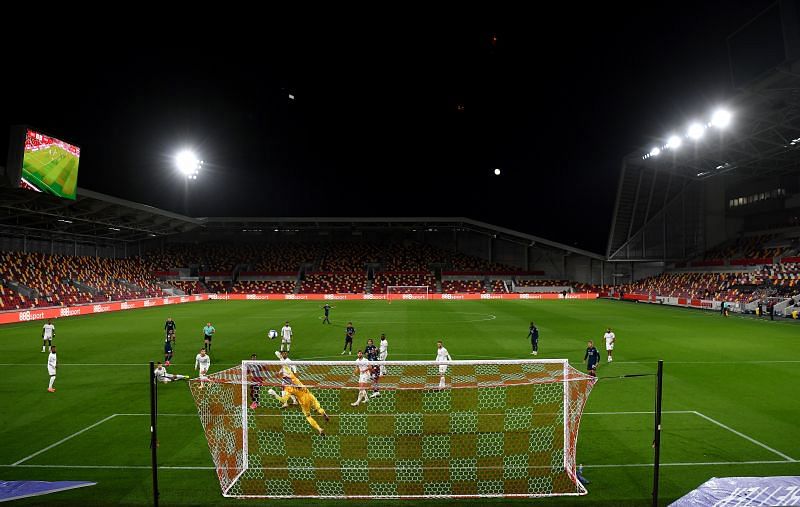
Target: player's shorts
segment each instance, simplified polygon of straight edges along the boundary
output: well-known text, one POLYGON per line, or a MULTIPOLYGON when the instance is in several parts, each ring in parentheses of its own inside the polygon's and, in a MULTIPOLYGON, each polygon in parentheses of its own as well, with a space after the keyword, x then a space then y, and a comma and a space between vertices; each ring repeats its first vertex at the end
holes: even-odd
POLYGON ((50 376, 55 376, 56 374, 56 369, 55 369, 48 367, 48 372, 50 376))
POLYGON ((370 373, 368 372, 363 372, 365 373, 360 373, 359 378, 359 383, 362 384, 366 384, 370 382, 370 373))
POLYGON ((609 351, 613 351, 614 347, 614 344, 607 344, 606 346, 606 350, 609 351))
POLYGON ((204 379, 207 378, 207 370, 205 369, 200 369, 199 374, 200 378, 204 379))
POLYGON ((353 337, 351 336, 346 336, 345 338, 345 342, 348 343, 352 343, 353 341, 353 337))
POLYGON ((166 341, 164 346, 164 350, 165 354, 171 353, 173 352, 172 345, 170 341, 166 341))
POLYGON ((291 338, 283 338, 281 343, 291 343, 291 338))
POLYGON ((52 341, 53 339, 53 337, 51 336, 44 336, 43 339, 45 340, 52 341))
POLYGON ((439 365, 439 371, 440 375, 442 375, 446 374, 448 366, 446 365, 439 365))
POLYGON ((210 342, 212 339, 213 335, 204 335, 204 340, 210 342))

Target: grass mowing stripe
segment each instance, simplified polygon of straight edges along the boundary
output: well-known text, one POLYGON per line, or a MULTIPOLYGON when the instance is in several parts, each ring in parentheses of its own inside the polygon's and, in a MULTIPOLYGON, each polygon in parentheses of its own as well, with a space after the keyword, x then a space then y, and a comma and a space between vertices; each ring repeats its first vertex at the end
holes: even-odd
POLYGON ((63 439, 32 454, 12 464, 14 467, 29 460, 36 456, 56 447, 69 440, 95 427, 100 425, 113 418, 117 416, 113 414, 91 425, 68 436, 63 439))
POLYGON ((693 412, 702 418, 739 436, 769 451, 782 457, 789 462, 795 462, 798 461, 785 454, 770 447, 765 444, 746 435, 706 415, 696 411, 693 412))

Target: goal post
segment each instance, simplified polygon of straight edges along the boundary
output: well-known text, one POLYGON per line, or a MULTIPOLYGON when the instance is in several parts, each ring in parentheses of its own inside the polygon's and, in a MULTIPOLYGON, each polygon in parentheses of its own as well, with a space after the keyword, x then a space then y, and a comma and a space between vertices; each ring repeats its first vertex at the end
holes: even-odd
POLYGON ((430 286, 426 285, 420 286, 386 286, 386 298, 388 301, 397 300, 425 300, 429 299, 430 286))
POLYGON ((224 496, 242 498, 423 498, 536 497, 587 494, 577 477, 575 454, 581 413, 596 379, 571 367, 566 360, 488 360, 484 361, 375 361, 370 366, 382 366, 386 374, 359 383, 354 361, 293 361, 291 374, 280 361, 243 361, 241 365, 189 382, 224 496), (284 408, 268 391, 273 390, 278 396, 288 384, 302 393, 310 393, 329 419, 327 423, 307 394, 297 396, 301 403, 284 408), (357 406, 352 406, 363 390, 380 393, 357 406), (311 418, 326 432, 322 436, 312 427, 311 418))

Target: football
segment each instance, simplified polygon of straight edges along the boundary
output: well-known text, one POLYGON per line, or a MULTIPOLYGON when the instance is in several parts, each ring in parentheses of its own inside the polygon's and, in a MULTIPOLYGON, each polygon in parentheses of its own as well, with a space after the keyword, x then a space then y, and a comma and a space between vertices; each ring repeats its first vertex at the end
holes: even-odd
POLYGON ((270 339, 274 339, 278 336, 278 332, 275 330, 273 329, 268 332, 268 338, 270 339))

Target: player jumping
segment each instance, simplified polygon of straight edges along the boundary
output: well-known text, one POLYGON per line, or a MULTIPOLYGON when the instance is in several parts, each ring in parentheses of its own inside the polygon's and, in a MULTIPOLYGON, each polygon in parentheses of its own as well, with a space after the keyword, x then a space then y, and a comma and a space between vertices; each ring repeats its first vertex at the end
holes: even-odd
POLYGON ((291 376, 291 385, 284 387, 284 396, 279 396, 274 389, 270 388, 267 392, 285 406, 290 397, 294 396, 298 401, 301 409, 307 421, 321 436, 325 436, 325 432, 311 415, 312 410, 323 416, 326 422, 329 422, 329 417, 316 398, 299 380, 293 373, 291 376))
POLYGON ((370 368, 369 361, 363 356, 363 352, 359 350, 358 353, 358 358, 356 361, 356 366, 354 370, 354 375, 357 375, 359 379, 359 393, 356 401, 351 404, 351 406, 358 406, 362 401, 366 403, 369 401, 366 390, 370 382, 370 368))
MULTIPOLYGON (((296 366, 292 365, 292 361, 288 356, 288 351, 275 351, 275 355, 283 364, 280 371, 280 376, 284 385, 292 385, 292 377, 296 376, 297 370, 296 366)), ((289 398, 295 406, 298 404, 296 397, 290 395, 289 398)), ((288 408, 288 399, 282 406, 281 408, 288 408)), ((286 392, 284 388, 282 391, 282 396, 286 396, 286 392)))

